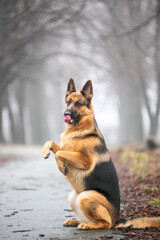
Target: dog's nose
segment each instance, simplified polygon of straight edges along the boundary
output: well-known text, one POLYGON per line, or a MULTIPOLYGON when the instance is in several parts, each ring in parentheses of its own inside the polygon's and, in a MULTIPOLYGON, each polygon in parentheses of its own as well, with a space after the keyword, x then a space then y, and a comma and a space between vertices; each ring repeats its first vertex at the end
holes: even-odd
POLYGON ((70 115, 70 117, 72 113, 71 110, 66 110, 64 113, 64 115, 70 115))

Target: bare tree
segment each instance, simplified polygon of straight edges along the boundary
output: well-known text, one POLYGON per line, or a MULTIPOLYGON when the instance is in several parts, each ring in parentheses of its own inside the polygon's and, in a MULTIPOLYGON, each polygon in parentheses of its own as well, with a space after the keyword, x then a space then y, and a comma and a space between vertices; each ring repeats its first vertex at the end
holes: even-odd
POLYGON ((120 120, 119 135, 121 143, 134 142, 142 142, 144 138, 143 117, 143 107, 147 110, 150 123, 150 134, 155 135, 158 127, 160 103, 159 42, 159 18, 160 12, 158 0, 135 0, 131 1, 121 0, 120 1, 112 0, 91 1, 81 0, 76 1, 72 0, 62 1, 50 0, 28 1, 24 0, 20 1, 16 0, 11 1, 7 0, 0 1, 0 42, 1 46, 0 57, 0 141, 5 140, 2 131, 2 115, 4 108, 7 108, 9 116, 11 128, 12 141, 17 142, 23 142, 38 143, 43 142, 50 133, 58 135, 62 128, 62 122, 58 116, 57 112, 62 110, 62 96, 61 92, 64 79, 75 76, 84 79, 87 72, 95 75, 99 81, 104 82, 108 85, 109 80, 113 87, 112 89, 118 98, 117 105, 120 120), (7 93, 11 91, 11 89, 15 92, 14 97, 17 104, 17 112, 16 114, 7 93), (157 86, 156 90, 150 88, 151 84, 157 86), (153 104, 151 93, 156 100, 153 104), (46 90, 49 85, 50 91, 46 90), (150 59, 151 64, 146 61, 150 59), (151 94, 147 94, 150 90, 151 94))

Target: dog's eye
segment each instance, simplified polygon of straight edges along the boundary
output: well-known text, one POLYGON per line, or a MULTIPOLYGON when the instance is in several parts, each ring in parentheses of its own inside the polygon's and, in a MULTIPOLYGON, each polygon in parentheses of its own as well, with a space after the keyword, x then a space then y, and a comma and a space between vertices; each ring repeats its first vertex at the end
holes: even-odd
POLYGON ((80 101, 76 101, 78 102, 75 102, 75 106, 77 107, 81 107, 83 105, 80 101))
POLYGON ((66 102, 66 103, 68 107, 71 103, 71 99, 70 99, 66 102))

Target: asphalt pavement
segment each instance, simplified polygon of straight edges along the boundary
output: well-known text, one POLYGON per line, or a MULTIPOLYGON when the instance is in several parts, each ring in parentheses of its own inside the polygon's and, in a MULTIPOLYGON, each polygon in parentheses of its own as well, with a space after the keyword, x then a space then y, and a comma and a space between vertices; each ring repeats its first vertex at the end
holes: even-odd
POLYGON ((107 239, 126 239, 124 235, 119 234, 118 230, 78 230, 74 227, 64 227, 63 222, 69 218, 74 218, 75 214, 71 209, 67 201, 68 193, 72 190, 71 187, 63 175, 59 172, 53 155, 51 155, 49 159, 45 160, 42 158, 41 151, 41 147, 6 146, 0 144, 0 240, 4 239, 11 240, 23 240, 42 239, 46 240, 63 239, 76 239, 80 240, 85 239, 105 239, 105 235, 107 239))

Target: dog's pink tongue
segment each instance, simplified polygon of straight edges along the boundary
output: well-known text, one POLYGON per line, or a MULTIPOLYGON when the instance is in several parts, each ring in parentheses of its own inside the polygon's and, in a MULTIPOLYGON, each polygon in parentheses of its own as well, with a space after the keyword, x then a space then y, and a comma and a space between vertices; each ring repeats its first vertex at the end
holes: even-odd
POLYGON ((70 115, 65 115, 64 118, 64 122, 69 123, 71 123, 72 120, 70 115))

